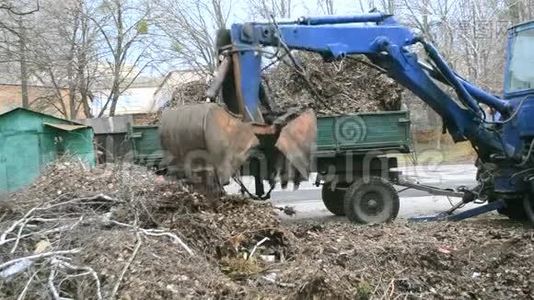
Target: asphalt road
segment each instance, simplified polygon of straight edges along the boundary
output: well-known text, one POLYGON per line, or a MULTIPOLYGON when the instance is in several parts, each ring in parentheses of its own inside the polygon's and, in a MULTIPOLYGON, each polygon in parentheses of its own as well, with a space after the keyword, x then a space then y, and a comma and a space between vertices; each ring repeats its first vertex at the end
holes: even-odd
MULTIPOLYGON (((313 174, 310 181, 302 184, 298 190, 293 190, 291 186, 287 190, 276 189, 272 194, 272 203, 277 206, 291 206, 296 210, 297 214, 291 217, 281 214, 281 217, 288 220, 295 219, 301 220, 310 218, 317 219, 326 219, 339 218, 332 215, 324 206, 321 199, 321 188, 313 185, 315 177, 313 174)), ((405 177, 423 184, 444 188, 456 188, 459 186, 473 186, 475 183, 476 168, 472 165, 439 165, 437 166, 427 166, 405 167, 399 169, 405 177)), ((433 196, 425 192, 414 190, 400 191, 400 208, 399 218, 408 218, 418 216, 432 215, 448 209, 452 206, 446 196, 433 196)), ((235 184, 226 189, 230 192, 235 192, 239 190, 235 184)), ((249 187, 253 187, 252 179, 245 179, 245 184, 249 187)), ((453 202, 459 201, 459 198, 449 198, 453 202)), ((463 209, 467 209, 474 206, 467 206, 463 209)), ((396 187, 399 191, 403 188, 401 187, 396 187)))

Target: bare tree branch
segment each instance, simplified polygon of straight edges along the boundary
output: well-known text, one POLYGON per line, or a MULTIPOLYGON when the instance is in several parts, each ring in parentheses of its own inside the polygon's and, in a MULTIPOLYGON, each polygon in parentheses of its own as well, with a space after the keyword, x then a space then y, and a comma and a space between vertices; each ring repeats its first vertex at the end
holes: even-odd
POLYGON ((40 4, 39 0, 36 0, 36 6, 34 9, 27 11, 17 11, 17 10, 13 5, 12 3, 7 3, 9 2, 4 0, 0 5, 0 9, 5 10, 14 15, 21 16, 29 15, 39 11, 40 9, 40 4))

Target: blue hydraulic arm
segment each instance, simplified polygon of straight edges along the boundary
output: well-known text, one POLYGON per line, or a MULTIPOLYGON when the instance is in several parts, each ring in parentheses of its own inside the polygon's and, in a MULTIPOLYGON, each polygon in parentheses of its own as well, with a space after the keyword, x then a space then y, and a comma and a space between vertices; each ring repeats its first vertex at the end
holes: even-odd
POLYGON ((372 13, 354 16, 333 16, 310 18, 301 18, 294 22, 286 22, 278 24, 252 23, 236 24, 231 27, 231 36, 234 54, 237 58, 234 68, 237 72, 236 80, 240 91, 240 96, 246 111, 246 116, 250 121, 262 122, 259 108, 259 91, 262 65, 261 56, 262 46, 269 46, 315 52, 329 59, 341 59, 348 55, 359 54, 365 55, 375 64, 386 70, 389 76, 413 92, 435 110, 444 119, 444 124, 455 141, 470 140, 481 156, 499 153, 510 157, 517 151, 504 143, 487 122, 479 103, 486 104, 505 116, 511 113, 511 108, 508 102, 483 91, 457 75, 447 64, 434 47, 397 22, 392 16, 380 13, 372 13), (418 43, 422 44, 432 66, 428 68, 419 63, 416 54, 410 51, 409 47, 418 43), (453 98, 437 85, 434 79, 438 79, 452 87, 456 93, 457 99, 453 98))

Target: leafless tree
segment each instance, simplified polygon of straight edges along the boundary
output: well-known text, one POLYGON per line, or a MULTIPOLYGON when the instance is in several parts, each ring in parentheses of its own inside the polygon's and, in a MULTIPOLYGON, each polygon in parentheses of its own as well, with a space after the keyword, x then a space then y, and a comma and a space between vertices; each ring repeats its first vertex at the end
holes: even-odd
POLYGON ((14 15, 22 16, 32 14, 40 10, 40 4, 39 0, 35 0, 35 6, 32 8, 21 10, 20 7, 29 5, 24 1, 19 1, 1 0, 0 3, 0 8, 1 10, 5 10, 14 15))
POLYGON ((251 11, 257 16, 262 19, 266 20, 270 20, 272 15, 276 18, 282 18, 287 19, 292 17, 292 6, 293 4, 291 0, 250 0, 248 3, 251 11))
POLYGON ((476 0, 451 1, 439 0, 427 0, 421 1, 403 0, 405 9, 403 11, 403 20, 412 26, 419 28, 426 38, 437 45, 440 50, 452 65, 469 79, 486 88, 496 92, 500 90, 504 65, 504 56, 506 40, 506 30, 511 24, 523 21, 530 17, 528 1, 476 0), (517 7, 521 7, 520 12, 517 7))
POLYGON ((0 30, 4 31, 5 40, 3 41, 3 48, 4 52, 9 57, 18 63, 20 72, 22 107, 29 107, 28 84, 28 78, 29 76, 27 58, 28 39, 27 34, 27 23, 26 19, 32 14, 40 10, 40 5, 38 1, 28 3, 24 1, 17 2, 13 1, 3 0, 0 3, 0 30), (32 4, 36 5, 32 9, 24 10, 24 7, 32 4))
POLYGON ((506 30, 510 25, 524 21, 532 16, 532 4, 526 0, 468 0, 457 1, 437 0, 402 0, 402 4, 398 13, 401 20, 410 26, 418 29, 428 41, 434 43, 451 66, 459 73, 471 81, 496 94, 501 93, 504 69, 506 41, 506 30))
POLYGON ((155 4, 155 21, 156 25, 160 31, 161 36, 160 40, 161 48, 165 50, 163 54, 178 65, 186 66, 205 75, 213 73, 217 63, 216 40, 217 31, 226 28, 233 1, 217 0, 184 0, 180 1, 168 0, 162 0, 155 4))
POLYGON ((317 5, 323 14, 332 15, 335 13, 334 0, 317 0, 317 5))
POLYGON ((106 50, 101 54, 106 61, 106 69, 109 70, 110 84, 109 92, 97 117, 102 117, 109 110, 109 116, 115 115, 116 108, 120 97, 137 79, 143 72, 148 67, 154 62, 151 56, 151 52, 153 45, 150 34, 148 34, 150 13, 150 7, 143 2, 131 0, 102 0, 99 8, 102 12, 101 16, 97 17, 91 17, 91 19, 97 27, 102 39, 102 43, 101 47, 106 50))
POLYGON ((51 0, 44 0, 40 17, 36 22, 41 25, 34 28, 32 39, 31 56, 32 74, 42 85, 50 87, 54 92, 50 97, 38 99, 36 103, 30 105, 44 107, 49 106, 53 107, 66 118, 74 119, 80 116, 80 110, 87 117, 91 117, 89 89, 96 76, 94 70, 98 56, 96 45, 97 29, 88 16, 93 11, 84 0, 71 0, 51 5, 51 0))

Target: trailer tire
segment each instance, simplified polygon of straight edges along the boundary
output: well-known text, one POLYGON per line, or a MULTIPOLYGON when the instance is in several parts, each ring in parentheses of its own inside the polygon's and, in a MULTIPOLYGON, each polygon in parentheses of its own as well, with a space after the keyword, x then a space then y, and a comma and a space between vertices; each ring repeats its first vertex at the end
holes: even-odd
POLYGON ((378 224, 392 221, 397 217, 400 207, 400 203, 398 193, 390 182, 383 178, 374 176, 369 178, 357 180, 350 186, 345 195, 344 202, 344 208, 345 214, 350 221, 365 224, 378 224))
MULTIPOLYGON (((328 211, 332 213, 337 216, 345 216, 344 205, 344 197, 347 189, 339 189, 337 188, 334 190, 331 189, 331 183, 325 183, 322 187, 322 199, 324 204, 328 211)), ((342 185, 345 187, 347 185, 342 185)))

